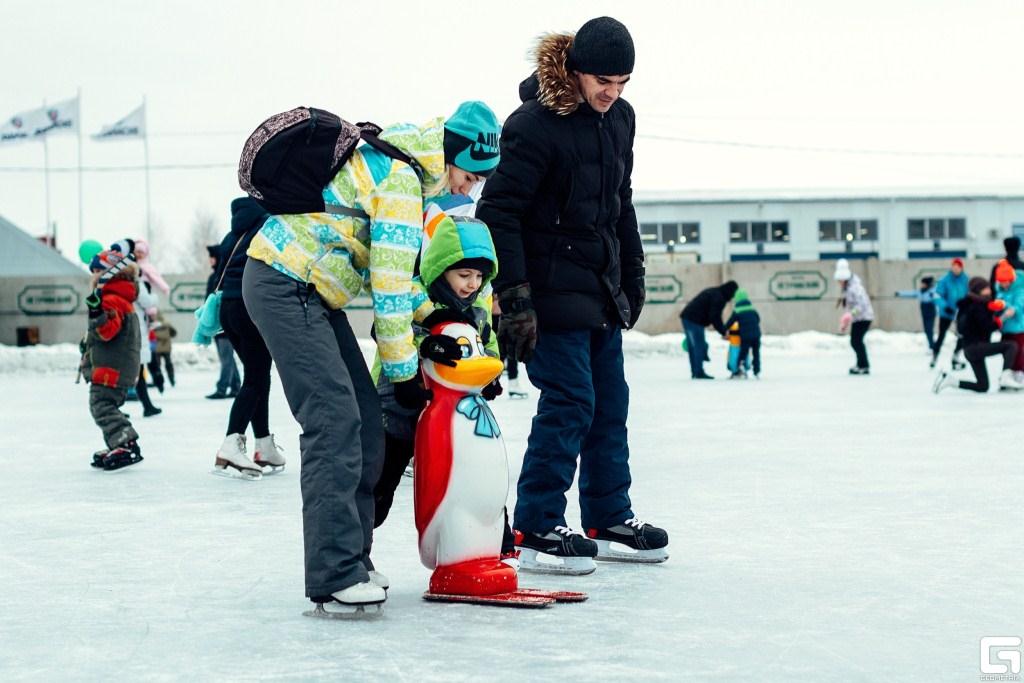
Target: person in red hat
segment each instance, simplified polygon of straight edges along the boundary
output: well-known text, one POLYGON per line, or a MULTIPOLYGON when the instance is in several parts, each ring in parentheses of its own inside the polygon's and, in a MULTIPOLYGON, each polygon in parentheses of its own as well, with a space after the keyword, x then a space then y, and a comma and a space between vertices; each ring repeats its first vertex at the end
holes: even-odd
MULTIPOLYGON (((956 257, 951 260, 950 271, 942 277, 936 287, 936 303, 939 315, 939 329, 933 350, 933 355, 930 367, 935 367, 947 332, 956 318, 958 303, 968 295, 969 276, 964 272, 964 262, 962 258, 956 257)), ((962 343, 958 340, 953 355, 952 366, 954 370, 961 369, 965 366, 958 356, 962 351, 962 343)))
POLYGON ((1024 270, 1016 269, 1008 259, 1001 259, 994 269, 994 291, 996 298, 1004 306, 1002 333, 1002 340, 1014 342, 1017 349, 1012 367, 1017 382, 1024 383, 1024 309, 1024 270))

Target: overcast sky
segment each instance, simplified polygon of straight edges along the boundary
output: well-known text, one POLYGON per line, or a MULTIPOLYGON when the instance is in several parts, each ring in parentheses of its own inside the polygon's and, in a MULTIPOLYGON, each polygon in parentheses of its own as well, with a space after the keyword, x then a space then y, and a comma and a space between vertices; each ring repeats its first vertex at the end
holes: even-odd
MULTIPOLYGON (((1024 2, 988 0, 786 1, 618 2, 547 0, 370 3, 293 1, 23 2, 3 2, 4 36, 0 47, 0 121, 29 107, 73 97, 80 87, 86 134, 123 116, 148 97, 151 164, 224 164, 205 170, 154 170, 151 175, 153 212, 165 246, 185 241, 197 210, 214 212, 226 230, 230 198, 239 195, 234 169, 244 138, 266 116, 299 105, 320 106, 352 120, 418 121, 452 112, 463 99, 483 99, 503 118, 518 105, 517 85, 531 70, 526 51, 540 32, 574 30, 591 17, 608 13, 627 24, 638 50, 634 75, 625 93, 639 115, 634 183, 637 190, 818 187, 1024 186, 1024 86, 1024 2), (763 148, 758 146, 877 150, 904 154, 860 154, 763 148)), ((140 171, 88 172, 84 177, 84 236, 106 242, 145 230, 144 176, 140 171)), ((44 177, 40 171, 3 171, 15 167, 42 168, 42 144, 0 146, 0 213, 33 234, 42 234, 45 222, 44 177)), ((51 173, 51 211, 64 253, 75 253, 78 240, 78 193, 75 173, 51 173)), ((141 142, 93 143, 86 137, 82 161, 90 168, 142 164, 141 142)), ((49 141, 52 167, 76 166, 77 141, 72 135, 49 141)))

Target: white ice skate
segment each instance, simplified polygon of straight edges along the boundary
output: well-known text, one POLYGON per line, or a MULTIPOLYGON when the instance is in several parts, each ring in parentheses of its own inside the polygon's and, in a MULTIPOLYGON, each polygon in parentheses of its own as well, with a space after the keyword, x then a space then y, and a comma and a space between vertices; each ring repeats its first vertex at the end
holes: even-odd
POLYGON ((940 371, 937 375, 933 383, 932 390, 936 395, 946 388, 957 386, 958 381, 950 372, 944 371, 940 371))
POLYGON ((262 470, 247 457, 246 450, 245 436, 241 434, 230 434, 225 439, 216 456, 214 473, 223 476, 236 477, 251 480, 259 480, 262 476, 262 470), (228 471, 228 467, 237 471, 237 475, 228 471))
POLYGON ((522 386, 518 378, 509 380, 508 386, 508 394, 510 399, 524 399, 528 397, 528 393, 522 386))
POLYGON ((1015 374, 1010 368, 1002 371, 999 381, 1000 390, 1009 390, 1018 391, 1024 389, 1024 383, 1019 382, 1015 376, 1015 374))
POLYGON ((379 572, 374 570, 369 570, 369 579, 371 583, 381 588, 386 592, 390 586, 389 580, 386 576, 379 572))
POLYGON ((271 434, 265 437, 255 439, 253 462, 261 468, 266 468, 263 473, 270 474, 282 471, 285 467, 286 461, 282 453, 282 449, 276 443, 274 439, 274 435, 271 434))
POLYGON ((386 599, 386 593, 384 589, 377 585, 371 580, 351 586, 326 597, 330 599, 321 602, 321 598, 316 598, 316 608, 302 613, 306 616, 321 618, 342 619, 359 619, 380 616, 382 612, 382 606, 386 599))

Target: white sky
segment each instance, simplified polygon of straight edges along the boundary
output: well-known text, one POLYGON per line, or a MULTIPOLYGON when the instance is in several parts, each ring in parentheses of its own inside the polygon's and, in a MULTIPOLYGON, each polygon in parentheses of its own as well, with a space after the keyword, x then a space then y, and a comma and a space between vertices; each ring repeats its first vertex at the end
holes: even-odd
MULTIPOLYGON (((327 108, 352 120, 417 121, 451 113, 462 99, 483 99, 503 118, 518 105, 517 85, 531 70, 526 53, 536 35, 549 30, 575 30, 588 18, 608 13, 628 25, 637 47, 636 69, 625 94, 638 112, 638 134, 786 146, 1000 154, 1010 158, 849 154, 759 149, 651 139, 637 140, 634 188, 649 189, 1023 185, 1024 141, 1021 133, 1024 1, 973 0, 632 2, 521 0, 509 3, 393 0, 388 3, 217 1, 6 2, 0 53, 0 119, 43 102, 67 99, 81 87, 85 166, 141 165, 141 142, 92 143, 87 137, 148 99, 151 163, 227 163, 225 169, 152 171, 152 203, 162 249, 185 241, 197 208, 216 213, 226 230, 230 198, 240 195, 233 168, 246 135, 267 115, 302 104, 327 108)), ((106 242, 144 230, 144 176, 140 171, 87 173, 84 178, 84 236, 106 242)), ((43 173, 3 171, 11 167, 43 167, 42 144, 0 146, 0 213, 31 233, 41 235, 46 220, 43 173)), ((75 173, 51 174, 51 211, 64 253, 74 254, 78 241, 78 193, 75 173)), ((49 140, 52 167, 75 166, 77 139, 65 136, 49 140)))

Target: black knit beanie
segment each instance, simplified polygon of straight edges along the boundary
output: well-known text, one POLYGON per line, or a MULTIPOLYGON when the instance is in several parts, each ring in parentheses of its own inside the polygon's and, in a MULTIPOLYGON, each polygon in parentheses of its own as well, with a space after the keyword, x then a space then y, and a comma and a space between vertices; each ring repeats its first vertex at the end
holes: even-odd
POLYGON ((610 17, 600 17, 588 21, 577 32, 569 52, 567 65, 569 69, 589 74, 606 76, 631 74, 634 68, 635 54, 633 41, 626 27, 620 22, 610 17))
POLYGON ((489 259, 481 257, 463 258, 450 266, 445 270, 454 270, 466 268, 473 269, 480 271, 485 279, 490 275, 494 268, 493 262, 489 259))
POLYGON ((968 285, 970 293, 979 294, 986 288, 990 286, 989 282, 984 277, 971 277, 968 285))

